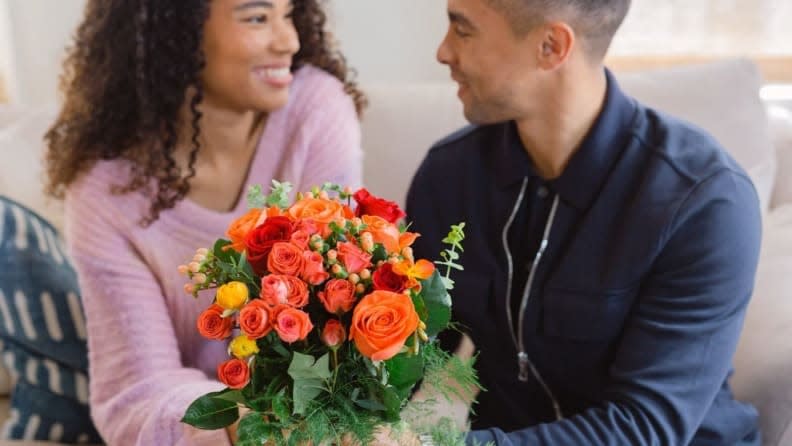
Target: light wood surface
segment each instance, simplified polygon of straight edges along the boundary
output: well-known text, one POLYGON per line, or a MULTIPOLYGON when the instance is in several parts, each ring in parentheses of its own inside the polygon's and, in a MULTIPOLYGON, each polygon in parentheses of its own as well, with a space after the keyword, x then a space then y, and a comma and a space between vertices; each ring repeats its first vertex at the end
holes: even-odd
MULTIPOLYGON (((646 56, 610 56, 606 61, 606 65, 615 71, 620 72, 639 71, 649 69, 664 68, 685 65, 711 62, 723 58, 718 56, 698 55, 650 55, 646 56)), ((765 81, 769 83, 792 83, 792 55, 787 56, 763 56, 747 57, 758 65, 765 81)))

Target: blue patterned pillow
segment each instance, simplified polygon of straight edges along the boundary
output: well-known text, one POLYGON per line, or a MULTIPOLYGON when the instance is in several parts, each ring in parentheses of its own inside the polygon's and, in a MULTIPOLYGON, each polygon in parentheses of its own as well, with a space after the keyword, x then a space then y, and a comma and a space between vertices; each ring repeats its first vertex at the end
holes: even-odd
POLYGON ((91 422, 88 405, 87 356, 85 327, 76 274, 69 262, 54 228, 43 218, 21 205, 0 195, 0 356, 16 384, 11 398, 10 417, 3 426, 0 438, 54 441, 65 443, 98 443, 102 441, 91 422))

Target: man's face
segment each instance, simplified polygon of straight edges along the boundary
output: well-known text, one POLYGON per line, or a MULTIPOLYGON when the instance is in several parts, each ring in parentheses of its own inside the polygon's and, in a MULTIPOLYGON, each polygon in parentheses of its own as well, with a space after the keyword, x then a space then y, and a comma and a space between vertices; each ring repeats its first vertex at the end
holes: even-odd
POLYGON ((437 60, 450 68, 451 76, 459 85, 458 95, 463 104, 466 118, 474 124, 488 124, 523 118, 534 113, 541 85, 541 73, 537 66, 537 53, 541 48, 541 27, 517 37, 503 13, 492 8, 486 0, 448 0, 449 28, 437 52, 437 60))

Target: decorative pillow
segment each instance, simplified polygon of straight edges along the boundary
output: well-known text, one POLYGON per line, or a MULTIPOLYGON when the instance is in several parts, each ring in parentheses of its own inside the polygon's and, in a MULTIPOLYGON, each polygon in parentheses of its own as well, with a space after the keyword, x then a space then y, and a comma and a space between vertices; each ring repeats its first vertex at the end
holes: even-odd
POLYGON ((102 441, 91 422, 88 404, 87 358, 85 325, 78 290, 77 278, 52 225, 35 213, 8 198, 0 196, 0 356, 16 384, 11 397, 10 417, 3 427, 0 438, 55 441, 63 443, 98 443, 102 441))

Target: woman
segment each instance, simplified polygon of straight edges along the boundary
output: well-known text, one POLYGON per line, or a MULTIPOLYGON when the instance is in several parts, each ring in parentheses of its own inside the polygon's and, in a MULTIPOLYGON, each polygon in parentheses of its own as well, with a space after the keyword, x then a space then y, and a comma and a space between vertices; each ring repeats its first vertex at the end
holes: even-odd
POLYGON ((358 115, 364 104, 363 96, 349 80, 349 71, 324 30, 325 17, 316 0, 90 0, 68 59, 63 82, 66 103, 47 137, 48 192, 65 199, 67 240, 80 278, 88 327, 92 417, 105 441, 115 445, 228 444, 225 431, 198 431, 179 422, 191 400, 223 386, 214 380, 216 365, 226 358, 225 344, 201 340, 195 327, 196 318, 213 296, 202 294, 197 302, 185 294, 176 266, 191 258, 196 248, 206 246, 224 233, 228 224, 245 210, 245 192, 251 184, 269 185, 273 179, 291 182, 297 191, 329 181, 357 187, 362 173, 358 115))

